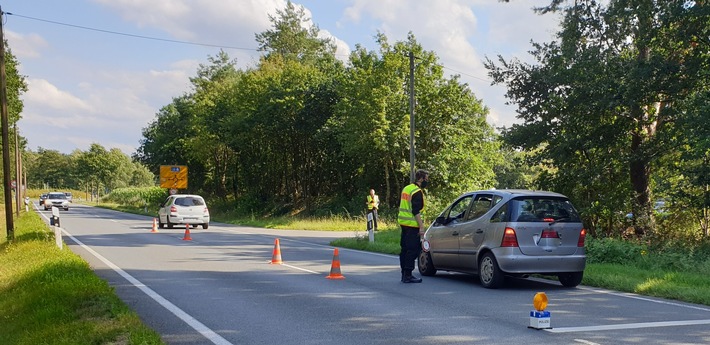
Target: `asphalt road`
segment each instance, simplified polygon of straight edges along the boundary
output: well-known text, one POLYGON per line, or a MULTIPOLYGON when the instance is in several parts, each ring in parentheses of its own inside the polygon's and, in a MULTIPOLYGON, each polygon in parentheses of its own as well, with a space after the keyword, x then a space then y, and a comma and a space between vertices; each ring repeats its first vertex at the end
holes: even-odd
MULTIPOLYGON (((190 240, 185 240, 185 228, 161 229, 156 233, 151 232, 153 218, 73 204, 69 211, 59 212, 66 247, 82 256, 100 276, 114 286, 118 295, 139 314, 143 321, 158 332, 167 344, 272 344, 276 345, 333 344, 561 344, 710 344, 710 307, 690 304, 582 286, 572 289, 562 287, 558 282, 535 279, 510 279, 504 288, 493 290, 482 288, 474 276, 441 272, 434 277, 425 277, 422 284, 401 284, 397 256, 339 248, 338 260, 345 280, 326 279, 335 263, 334 248, 327 245, 331 239, 355 235, 353 233, 275 230, 211 223, 209 230, 190 229, 190 240), (544 291, 549 299, 551 329, 529 329, 533 296, 544 291), (277 238, 283 264, 272 264, 277 238)), ((47 218, 51 212, 40 211, 47 218)))

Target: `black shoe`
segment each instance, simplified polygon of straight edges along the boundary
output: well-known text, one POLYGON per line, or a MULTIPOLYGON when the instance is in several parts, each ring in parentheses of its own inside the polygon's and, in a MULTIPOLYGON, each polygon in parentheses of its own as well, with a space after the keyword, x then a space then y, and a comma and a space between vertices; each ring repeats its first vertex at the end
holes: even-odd
POLYGON ((423 279, 412 276, 407 276, 403 278, 402 282, 405 283, 421 283, 423 279))

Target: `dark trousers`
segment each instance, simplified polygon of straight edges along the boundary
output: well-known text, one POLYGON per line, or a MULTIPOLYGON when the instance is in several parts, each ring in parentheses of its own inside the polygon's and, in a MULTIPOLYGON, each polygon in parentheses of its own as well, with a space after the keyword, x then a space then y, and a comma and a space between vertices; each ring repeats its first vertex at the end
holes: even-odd
POLYGON ((421 251, 421 242, 419 234, 419 229, 413 227, 401 226, 401 234, 400 245, 401 249, 400 256, 400 266, 403 273, 410 273, 414 270, 416 261, 421 251))
POLYGON ((368 214, 372 213, 373 221, 373 230, 377 230, 378 229, 377 220, 378 216, 377 209, 373 208, 373 209, 367 211, 367 215, 368 214))

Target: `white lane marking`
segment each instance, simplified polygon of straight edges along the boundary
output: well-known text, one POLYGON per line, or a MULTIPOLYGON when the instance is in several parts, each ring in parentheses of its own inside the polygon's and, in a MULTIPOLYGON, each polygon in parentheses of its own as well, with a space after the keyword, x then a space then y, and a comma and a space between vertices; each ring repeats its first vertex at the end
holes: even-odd
POLYGON ((212 342, 217 345, 234 345, 228 341, 212 330, 151 289, 96 252, 92 249, 81 242, 63 229, 61 230, 76 243, 89 252, 124 278, 169 311, 212 342))
POLYGON ((710 320, 690 320, 688 321, 674 321, 658 322, 636 323, 596 326, 574 327, 569 327, 546 329, 544 330, 553 333, 569 333, 574 332, 597 331, 612 330, 635 329, 641 328, 662 327, 676 326, 701 325, 710 324, 710 320))
POLYGON ((306 269, 291 265, 283 263, 280 265, 295 269, 310 273, 315 274, 321 274, 321 273, 314 271, 306 269))
POLYGON ((608 294, 616 296, 634 299, 650 302, 667 305, 692 309, 703 311, 710 312, 710 308, 704 307, 695 306, 674 302, 658 300, 645 297, 631 293, 625 293, 599 289, 595 288, 585 287, 578 287, 578 288, 602 294, 608 294))
POLYGON ((601 344, 589 341, 582 339, 574 339, 575 342, 577 342, 588 345, 599 345, 601 344))

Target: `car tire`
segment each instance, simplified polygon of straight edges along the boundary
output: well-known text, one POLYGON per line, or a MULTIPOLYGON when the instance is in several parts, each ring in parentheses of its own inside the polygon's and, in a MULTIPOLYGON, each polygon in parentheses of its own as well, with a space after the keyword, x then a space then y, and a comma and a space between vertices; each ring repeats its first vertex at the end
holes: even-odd
POLYGON ((65 210, 63 211, 67 211, 70 209, 67 207, 63 209, 65 210))
POLYGON ((434 266, 431 257, 430 253, 422 251, 419 256, 418 263, 418 269, 421 275, 426 276, 434 276, 438 270, 434 266))
POLYGON ((209 225, 208 223, 203 223, 202 226, 203 229, 208 229, 209 225))
POLYGON ((498 288, 503 285, 505 279, 504 274, 501 270, 493 253, 489 252, 484 254, 479 263, 478 268, 478 273, 481 284, 484 288, 494 289, 498 288))
POLYGON ((583 272, 568 272, 564 273, 558 274, 558 278, 561 284, 566 287, 575 287, 579 285, 582 281, 583 279, 583 272))
POLYGON ((162 223, 160 219, 160 217, 158 217, 158 226, 161 230, 162 229, 165 227, 165 223, 162 223))
POLYGON ((172 229, 173 228, 173 224, 171 223, 170 222, 168 217, 166 220, 166 226, 168 229, 172 229))

